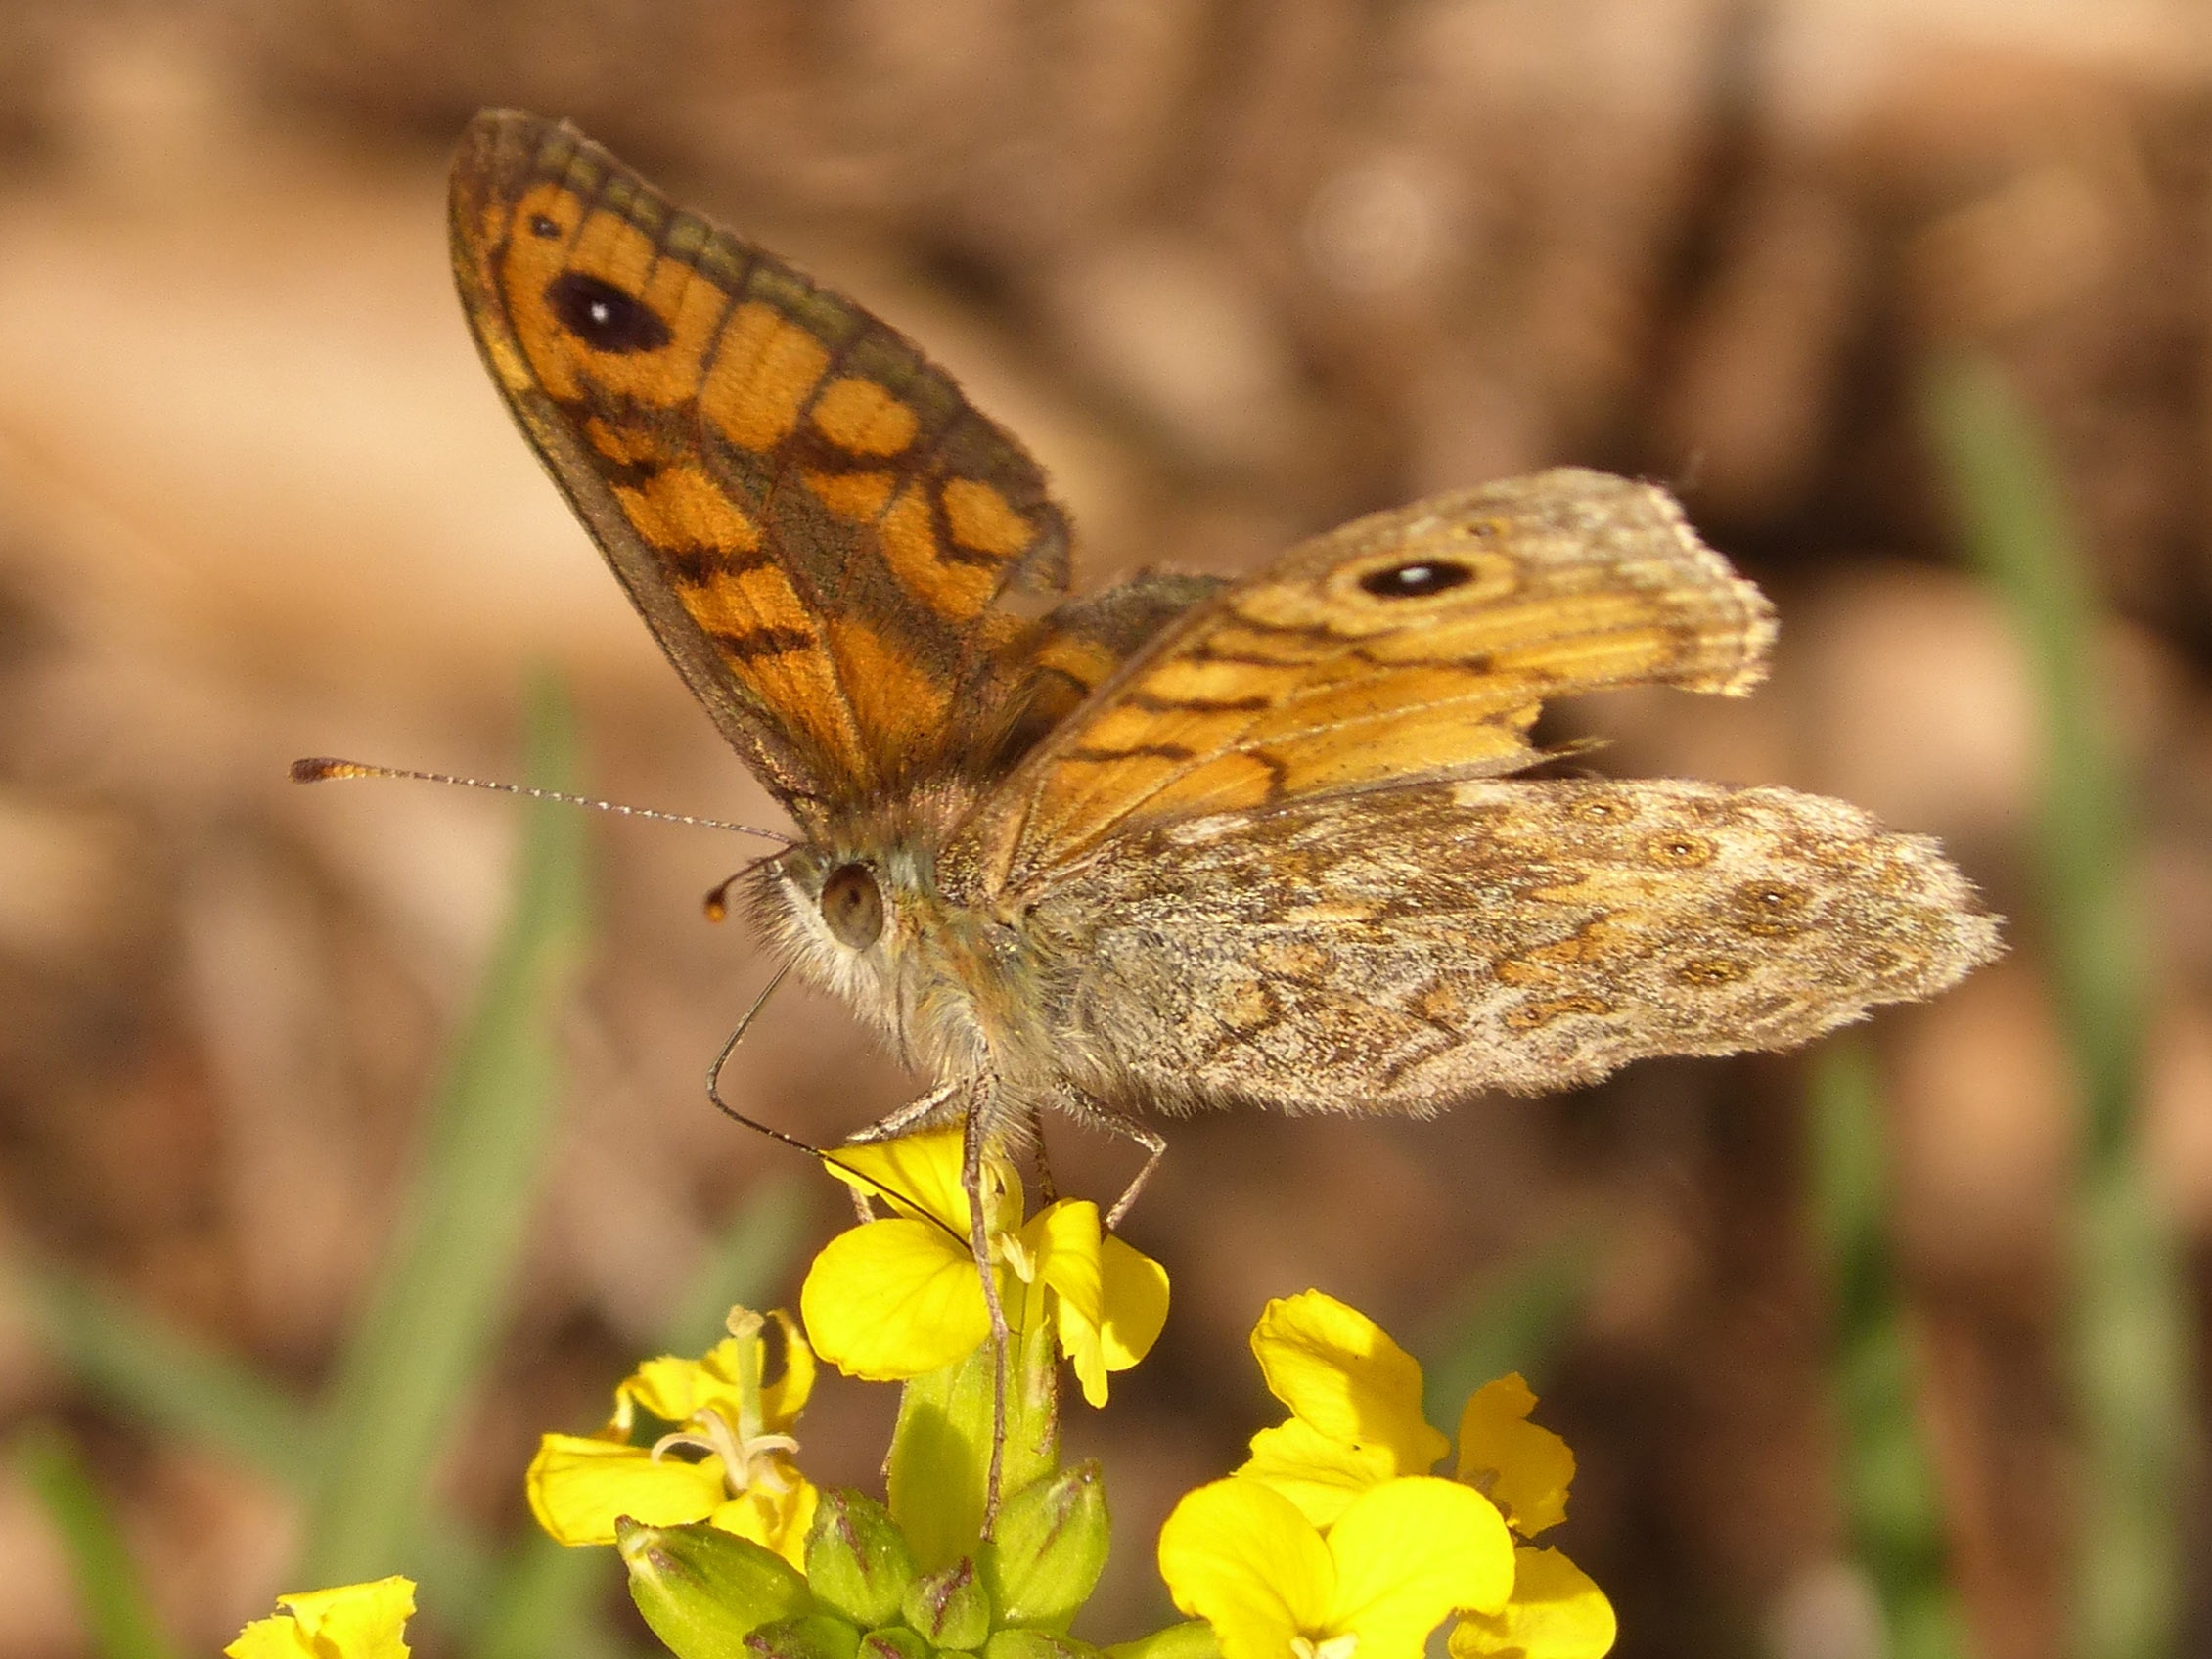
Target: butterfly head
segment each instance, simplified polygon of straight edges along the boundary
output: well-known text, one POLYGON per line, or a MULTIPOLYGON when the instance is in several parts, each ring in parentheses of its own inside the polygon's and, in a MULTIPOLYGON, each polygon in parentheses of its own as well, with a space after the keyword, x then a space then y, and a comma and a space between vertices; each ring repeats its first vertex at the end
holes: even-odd
POLYGON ((938 906, 926 852, 912 839, 889 837, 849 841, 838 837, 803 844, 762 866, 754 913, 803 975, 854 1004, 872 1021, 898 1035, 901 974, 909 967, 917 939, 938 906))

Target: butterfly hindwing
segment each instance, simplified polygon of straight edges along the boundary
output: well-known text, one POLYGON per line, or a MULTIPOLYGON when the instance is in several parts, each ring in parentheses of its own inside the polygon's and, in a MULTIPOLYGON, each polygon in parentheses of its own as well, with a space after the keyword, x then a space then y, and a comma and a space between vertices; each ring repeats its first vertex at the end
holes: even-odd
POLYGON ((1663 490, 1594 472, 1563 469, 1373 515, 1293 549, 1273 566, 1191 607, 1119 669, 1032 750, 979 814, 963 848, 987 890, 1026 893, 1110 837, 1155 824, 1428 777, 1501 776, 1537 759, 1527 734, 1544 700, 1638 682, 1736 695, 1760 678, 1774 621, 1764 598, 1696 538, 1663 490))
POLYGON ((519 422, 679 669, 732 744, 804 823, 870 802, 1001 743, 1012 689, 998 659, 1024 625, 1002 602, 1010 590, 1061 591, 1067 580, 1067 525, 1035 462, 901 336, 863 309, 664 198, 574 129, 515 112, 485 112, 469 127, 453 171, 452 252, 465 308, 486 362, 519 422))
POLYGON ((1029 916, 1032 927, 1064 943, 1074 978, 1063 994, 1079 1028, 1065 1052, 1108 1056, 1099 1094, 1184 1108, 1231 1104, 1424 1114, 1487 1088, 1531 1093, 1596 1079, 1633 1058, 1793 1047, 1882 1003, 1932 996, 1996 952, 1996 924, 1930 840, 1881 832, 1866 814, 1840 802, 1774 787, 1735 790, 1702 783, 1469 780, 1383 788, 1159 826, 1115 838, 1047 890, 1029 916))

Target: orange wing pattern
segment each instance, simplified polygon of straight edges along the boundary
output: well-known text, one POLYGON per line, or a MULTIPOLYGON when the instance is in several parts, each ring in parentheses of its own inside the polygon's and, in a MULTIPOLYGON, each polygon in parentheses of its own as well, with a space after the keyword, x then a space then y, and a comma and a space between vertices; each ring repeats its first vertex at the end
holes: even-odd
POLYGON ((1011 589, 1061 591, 1067 580, 1067 528, 1037 466, 1015 439, 970 407, 954 381, 892 329, 766 253, 674 205, 576 130, 517 112, 485 112, 468 128, 452 174, 451 242, 458 286, 482 355, 519 422, 680 672, 740 754, 808 828, 915 782, 1002 754, 1019 692, 1000 658, 1025 627, 1001 602, 1011 589))
POLYGON ((960 851, 988 891, 1022 891, 1112 836, 1157 823, 1424 778, 1505 775, 1538 758, 1527 738, 1543 699, 1640 682, 1737 695, 1759 680, 1775 624, 1765 600, 1695 537, 1664 491, 1595 472, 1562 469, 1372 516, 1297 547, 1275 565, 1183 613, 1028 753, 966 832, 960 851))

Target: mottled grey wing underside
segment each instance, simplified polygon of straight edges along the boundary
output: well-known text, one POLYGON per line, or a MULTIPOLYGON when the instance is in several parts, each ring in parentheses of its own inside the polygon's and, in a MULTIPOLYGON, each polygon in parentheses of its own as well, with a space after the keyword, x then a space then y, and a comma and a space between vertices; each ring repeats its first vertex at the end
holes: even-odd
POLYGON ((1480 781, 1375 790, 1261 812, 1221 814, 1117 839, 1054 889, 1031 917, 1040 933, 1067 947, 1073 1022, 1106 1062, 1101 1091, 1170 1110, 1251 1102, 1280 1109, 1428 1113, 1487 1088, 1531 1093, 1595 1080, 1633 1058, 1790 1048, 1884 1003, 1931 996, 1997 953, 1996 923, 1929 839, 1883 833, 1867 815, 1841 802, 1773 787, 1735 790, 1696 782, 1480 781))

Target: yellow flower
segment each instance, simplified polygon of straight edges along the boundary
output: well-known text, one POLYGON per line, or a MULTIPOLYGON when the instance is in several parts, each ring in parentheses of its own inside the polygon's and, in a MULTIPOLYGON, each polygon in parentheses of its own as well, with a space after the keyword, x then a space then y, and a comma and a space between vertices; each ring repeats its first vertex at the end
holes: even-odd
MULTIPOLYGON (((1366 1492, 1390 1480, 1428 1473, 1449 1444, 1422 1416, 1420 1366, 1365 1315, 1316 1290, 1269 1303, 1251 1339, 1271 1391, 1292 1411, 1292 1419, 1253 1436, 1250 1460, 1237 1473, 1272 1487, 1325 1533, 1366 1492)), ((1456 1480, 1487 1497, 1518 1543, 1563 1521, 1575 1459, 1560 1437, 1527 1420, 1537 1399, 1517 1372, 1484 1386, 1468 1399, 1460 1422, 1456 1480)), ((1451 1636, 1453 1659, 1600 1659, 1612 1645, 1617 1626, 1609 1603, 1595 1584, 1557 1550, 1519 1546, 1512 1599, 1505 1607, 1464 1619, 1451 1636)))
POLYGON ((1211 1624, 1225 1659, 1420 1659, 1427 1635, 1457 1608, 1504 1608, 1513 1582, 1512 1544, 1496 1509, 1464 1485, 1430 1476, 1389 1478, 1346 1502, 1326 1535, 1275 1487, 1243 1476, 1218 1481, 1185 1496, 1161 1529, 1159 1567, 1179 1608, 1211 1624))
MULTIPOLYGON (((1490 1497, 1518 1540, 1529 1539, 1565 1519, 1568 1488, 1575 1469, 1574 1456, 1561 1437, 1527 1420, 1538 1400, 1517 1371, 1486 1384, 1467 1400, 1460 1423, 1456 1476, 1490 1497)), ((1598 1586, 1560 1551, 1517 1545, 1514 1589, 1509 1605, 1494 1615, 1473 1614, 1457 1625, 1449 1642, 1454 1659, 1603 1659, 1614 1644, 1618 1624, 1609 1602, 1598 1586)))
MULTIPOLYGON (((988 1339, 990 1320, 969 1243, 969 1206, 960 1181, 963 1132, 955 1128, 839 1149, 825 1160, 832 1173, 895 1211, 839 1234, 816 1257, 801 1291, 801 1315, 818 1353, 849 1374, 868 1380, 901 1380, 936 1371, 966 1357, 988 1339)), ((1102 1230, 1097 1206, 1085 1200, 1062 1199, 1023 1223, 1018 1178, 1004 1158, 986 1159, 983 1187, 999 1294, 1011 1327, 1029 1330, 1047 1317, 1092 1406, 1106 1404, 1108 1372, 1130 1368, 1149 1351, 1164 1323, 1169 1291, 1161 1266, 1102 1230)))
POLYGON ((1253 1331, 1250 1343, 1271 1392, 1294 1412, 1290 1421, 1259 1432, 1251 1441, 1252 1458, 1238 1472, 1264 1480, 1290 1499, 1316 1527, 1329 1527, 1357 1493, 1399 1475, 1426 1475, 1449 1449, 1446 1439, 1423 1418, 1422 1368, 1366 1315, 1316 1290, 1296 1296, 1269 1302, 1253 1331))
POLYGON ((238 1637, 222 1651, 232 1659, 407 1659, 410 1651, 403 1638, 405 1621, 415 1611, 413 1583, 402 1577, 390 1577, 376 1582, 278 1596, 279 1614, 248 1623, 238 1637))
POLYGON ((1617 1634, 1617 1623, 1608 1600, 1593 1581, 1558 1550, 1522 1546, 1515 1549, 1513 1591, 1508 1605, 1497 1613, 1467 1612, 1453 1630, 1448 1642, 1451 1659, 1601 1659, 1610 1651, 1617 1634))
POLYGON ((595 1437, 546 1434, 525 1477, 529 1501, 540 1525, 559 1542, 571 1546, 613 1544, 618 1516, 660 1527, 701 1521, 760 1544, 798 1567, 819 1496, 792 1460, 798 1445, 790 1433, 812 1389, 815 1360, 793 1322, 780 1310, 772 1315, 784 1334, 785 1364, 774 1381, 763 1380, 765 1320, 749 1310, 734 1309, 729 1320, 730 1336, 697 1362, 670 1357, 649 1361, 616 1388, 613 1415, 595 1437), (674 1426, 649 1445, 632 1444, 643 1418, 674 1426), (696 1460, 669 1455, 680 1450, 704 1454, 696 1460))

